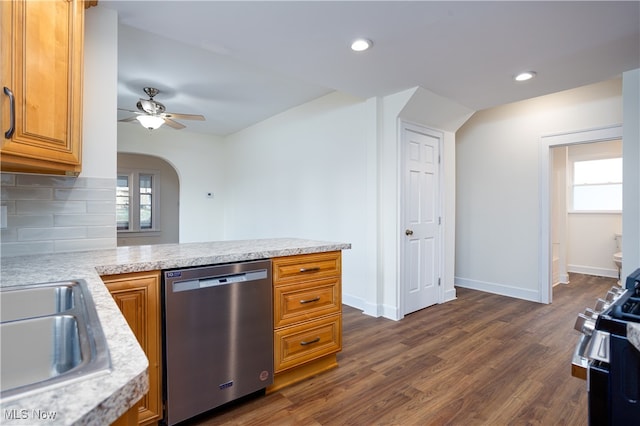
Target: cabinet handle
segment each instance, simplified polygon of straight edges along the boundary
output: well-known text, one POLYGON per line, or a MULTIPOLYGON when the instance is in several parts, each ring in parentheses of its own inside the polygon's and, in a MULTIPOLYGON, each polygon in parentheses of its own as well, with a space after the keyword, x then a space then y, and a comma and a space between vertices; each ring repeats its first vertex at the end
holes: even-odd
POLYGON ((302 346, 304 346, 312 344, 320 341, 320 337, 316 337, 315 339, 308 341, 301 341, 300 344, 302 346))
POLYGON ((4 93, 9 97, 10 105, 10 127, 5 133, 5 138, 10 140, 15 130, 15 100, 14 96, 12 92, 9 88, 5 86, 4 89, 4 93))
POLYGON ((321 297, 317 296, 311 299, 304 300, 300 300, 300 304, 305 304, 315 302, 320 300, 320 298, 321 297))
POLYGON ((320 267, 314 267, 310 268, 300 268, 299 272, 301 273, 305 273, 316 272, 320 271, 320 267))

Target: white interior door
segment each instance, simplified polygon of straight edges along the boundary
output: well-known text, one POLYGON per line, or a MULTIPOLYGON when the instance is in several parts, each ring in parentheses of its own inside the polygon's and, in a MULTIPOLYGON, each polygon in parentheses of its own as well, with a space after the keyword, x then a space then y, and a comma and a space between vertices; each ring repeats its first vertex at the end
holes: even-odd
POLYGON ((402 131, 404 177, 403 182, 403 203, 402 208, 403 224, 402 237, 403 245, 401 265, 402 269, 403 314, 407 314, 432 305, 439 302, 440 238, 439 226, 440 222, 439 165, 439 157, 441 134, 412 126, 404 125, 402 131))

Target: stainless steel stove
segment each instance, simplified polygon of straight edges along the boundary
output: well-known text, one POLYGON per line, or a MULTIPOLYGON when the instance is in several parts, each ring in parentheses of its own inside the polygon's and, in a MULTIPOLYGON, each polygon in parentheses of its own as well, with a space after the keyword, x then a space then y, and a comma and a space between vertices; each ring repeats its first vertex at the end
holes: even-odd
POLYGON ((589 425, 623 425, 640 424, 640 351, 635 343, 628 340, 628 324, 640 324, 640 268, 626 279, 626 288, 612 287, 602 299, 598 299, 593 310, 588 308, 583 313, 579 314, 574 327, 583 334, 575 350, 572 362, 572 375, 587 380, 589 420, 589 425))

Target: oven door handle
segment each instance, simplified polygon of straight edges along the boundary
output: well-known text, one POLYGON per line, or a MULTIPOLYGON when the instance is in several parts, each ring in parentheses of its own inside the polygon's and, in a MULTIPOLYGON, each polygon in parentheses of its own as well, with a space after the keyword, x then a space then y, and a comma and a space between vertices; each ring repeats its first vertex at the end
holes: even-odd
POLYGON ((576 347, 572 358, 571 371, 571 376, 585 380, 587 379, 587 372, 589 361, 584 355, 590 338, 586 335, 582 335, 580 340, 576 347))
POLYGON ((588 342, 585 353, 586 357, 592 360, 596 360, 608 363, 610 362, 610 333, 605 331, 598 330, 594 330, 588 342))

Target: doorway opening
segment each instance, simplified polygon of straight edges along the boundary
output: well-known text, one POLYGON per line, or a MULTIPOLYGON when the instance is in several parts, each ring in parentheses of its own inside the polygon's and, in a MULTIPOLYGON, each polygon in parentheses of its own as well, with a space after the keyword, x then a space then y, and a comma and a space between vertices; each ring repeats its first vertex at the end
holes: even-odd
POLYGON ((171 164, 159 157, 143 154, 117 153, 118 184, 116 197, 117 233, 117 246, 123 246, 174 243, 179 243, 179 194, 180 188, 178 174, 171 164))
MULTIPOLYGON (((599 142, 622 140, 622 125, 545 136, 541 137, 540 152, 540 222, 539 245, 539 260, 540 280, 539 285, 540 303, 552 303, 552 287, 554 283, 554 259, 560 267, 563 255, 566 262, 566 253, 560 252, 563 241, 554 241, 554 233, 561 240, 562 232, 562 221, 554 221, 559 214, 559 209, 553 210, 554 205, 553 201, 560 202, 566 201, 559 197, 555 187, 558 183, 554 176, 554 158, 552 149, 599 142)), ((561 280, 564 271, 558 271, 561 280)), ((565 248, 568 241, 564 241, 565 248)), ((612 241, 615 241, 612 234, 612 241)))

